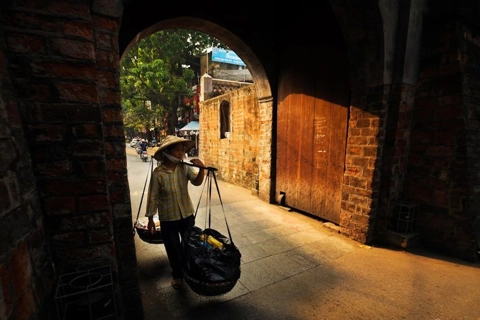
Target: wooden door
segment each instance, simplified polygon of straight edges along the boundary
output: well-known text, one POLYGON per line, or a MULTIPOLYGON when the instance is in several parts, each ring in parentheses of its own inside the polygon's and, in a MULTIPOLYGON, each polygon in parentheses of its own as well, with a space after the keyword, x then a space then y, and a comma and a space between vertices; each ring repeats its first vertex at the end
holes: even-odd
POLYGON ((335 223, 340 223, 341 192, 345 161, 346 134, 347 128, 349 97, 348 77, 346 68, 347 62, 344 54, 332 48, 297 48, 290 53, 286 53, 282 62, 285 67, 281 72, 279 84, 277 123, 276 192, 276 196, 283 194, 284 205, 319 217, 335 223))

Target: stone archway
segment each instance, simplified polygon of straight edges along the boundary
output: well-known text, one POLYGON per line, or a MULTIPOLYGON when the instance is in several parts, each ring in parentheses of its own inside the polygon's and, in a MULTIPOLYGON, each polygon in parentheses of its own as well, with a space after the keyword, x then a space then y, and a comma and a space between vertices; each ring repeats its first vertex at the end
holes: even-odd
MULTIPOLYGON (((0 4, 2 40, 0 46, 2 90, 0 101, 3 133, 0 145, 6 155, 1 162, 3 204, 0 222, 8 230, 7 247, 2 257, 7 270, 23 270, 29 292, 42 297, 52 289, 56 274, 65 267, 98 259, 112 263, 126 307, 130 311, 139 307, 137 282, 131 276, 135 271, 135 250, 131 236, 131 212, 126 172, 123 128, 118 80, 118 57, 138 35, 152 27, 193 27, 222 39, 249 64, 254 72, 258 99, 265 112, 261 118, 265 147, 260 156, 265 165, 262 171, 261 199, 271 200, 270 184, 274 177, 270 168, 275 152, 270 146, 275 145, 275 107, 280 73, 278 55, 285 46, 281 29, 286 18, 302 25, 304 16, 292 14, 296 6, 290 2, 261 7, 246 2, 230 11, 219 5, 190 1, 168 8, 159 0, 37 1, 7 1, 0 4)), ((401 56, 399 62, 389 60, 397 49, 389 47, 383 30, 382 11, 400 5, 401 1, 375 1, 331 0, 302 5, 302 10, 333 10, 343 35, 348 55, 351 97, 348 138, 358 143, 347 143, 346 160, 348 164, 342 187, 344 198, 340 223, 343 233, 360 242, 370 242, 380 206, 378 202, 381 185, 396 189, 397 179, 386 174, 391 162, 384 161, 389 155, 393 161, 405 156, 408 150, 399 149, 398 153, 385 154, 385 129, 390 126, 389 136, 396 137, 396 124, 385 121, 392 108, 411 110, 415 102, 413 89, 406 86, 393 87, 404 95, 393 95, 386 73, 394 65, 400 69, 410 61, 401 56)), ((421 199, 435 219, 428 235, 441 248, 448 242, 449 254, 478 259, 478 223, 471 227, 472 219, 479 219, 474 210, 478 197, 473 191, 479 182, 474 181, 458 195, 446 186, 439 190, 448 198, 465 198, 460 207, 435 203, 431 198, 421 199), (465 232, 458 233, 457 224, 465 225, 465 232), (475 244, 470 241, 475 231, 475 244)), ((449 27, 434 33, 435 41, 421 44, 427 51, 445 50, 455 54, 465 44, 476 50, 476 24, 469 19, 476 17, 469 6, 448 0, 450 6, 437 8, 425 24, 432 30, 449 23, 449 27)), ((473 70, 476 62, 473 54, 447 65, 435 56, 423 56, 437 68, 455 69, 466 66, 473 70)), ((474 166, 446 170, 446 174, 463 183, 464 177, 479 168, 474 166)), ((24 313, 37 314, 42 298, 24 307, 22 300, 13 301, 24 313)), ((436 91, 441 76, 426 74, 424 80, 436 91)), ((450 159, 467 157, 473 164, 478 156, 459 150, 450 159)), ((473 115, 477 107, 474 103, 460 102, 451 112, 466 106, 473 115)), ((472 78, 468 84, 475 88, 476 75, 469 71, 457 78, 472 78)), ((451 82, 460 87, 464 83, 453 77, 451 82)), ((402 22, 411 22, 408 10, 402 22)), ((418 182, 418 177, 410 177, 410 184, 418 182)), ((437 93, 431 99, 445 98, 437 93)), ((478 126, 468 123, 473 132, 478 126)), ((455 71, 444 71, 451 77, 455 71)), ((460 90, 454 98, 463 97, 460 90)))
MULTIPOLYGON (((126 46, 121 53, 121 60, 128 50, 140 40, 160 30, 177 29, 187 29, 199 31, 210 35, 220 40, 239 55, 248 67, 253 79, 260 111, 260 115, 261 131, 259 139, 262 141, 272 141, 272 135, 273 101, 271 87, 265 70, 262 64, 252 50, 239 38, 229 31, 214 23, 199 18, 186 17, 167 19, 156 23, 139 32, 126 46)), ((270 201, 272 192, 271 176, 272 148, 271 143, 265 143, 259 151, 258 160, 260 164, 258 180, 259 181, 258 192, 259 197, 266 201, 270 201)))

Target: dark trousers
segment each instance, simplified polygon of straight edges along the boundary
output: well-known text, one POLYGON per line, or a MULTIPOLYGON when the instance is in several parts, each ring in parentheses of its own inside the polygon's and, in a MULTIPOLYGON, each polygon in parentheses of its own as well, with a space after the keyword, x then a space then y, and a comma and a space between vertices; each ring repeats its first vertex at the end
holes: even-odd
POLYGON ((185 261, 184 252, 182 242, 186 230, 193 227, 195 223, 194 215, 188 216, 190 217, 175 221, 160 221, 161 232, 169 262, 172 272, 172 278, 177 279, 183 279, 183 268, 185 261))

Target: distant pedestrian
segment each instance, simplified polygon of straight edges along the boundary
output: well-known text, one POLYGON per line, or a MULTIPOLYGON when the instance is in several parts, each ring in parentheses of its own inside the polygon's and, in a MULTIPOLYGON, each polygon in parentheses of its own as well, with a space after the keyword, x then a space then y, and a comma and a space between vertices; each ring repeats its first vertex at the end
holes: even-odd
POLYGON ((142 151, 147 151, 148 145, 148 144, 145 139, 142 139, 140 144, 141 150, 142 151))

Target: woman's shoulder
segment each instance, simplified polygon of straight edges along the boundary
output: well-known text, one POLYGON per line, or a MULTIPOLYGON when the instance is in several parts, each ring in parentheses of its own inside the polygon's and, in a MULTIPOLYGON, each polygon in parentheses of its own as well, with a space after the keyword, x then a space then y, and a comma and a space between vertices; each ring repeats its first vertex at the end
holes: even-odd
POLYGON ((154 168, 153 173, 159 173, 166 172, 169 170, 162 164, 160 163, 157 165, 158 166, 154 168))

